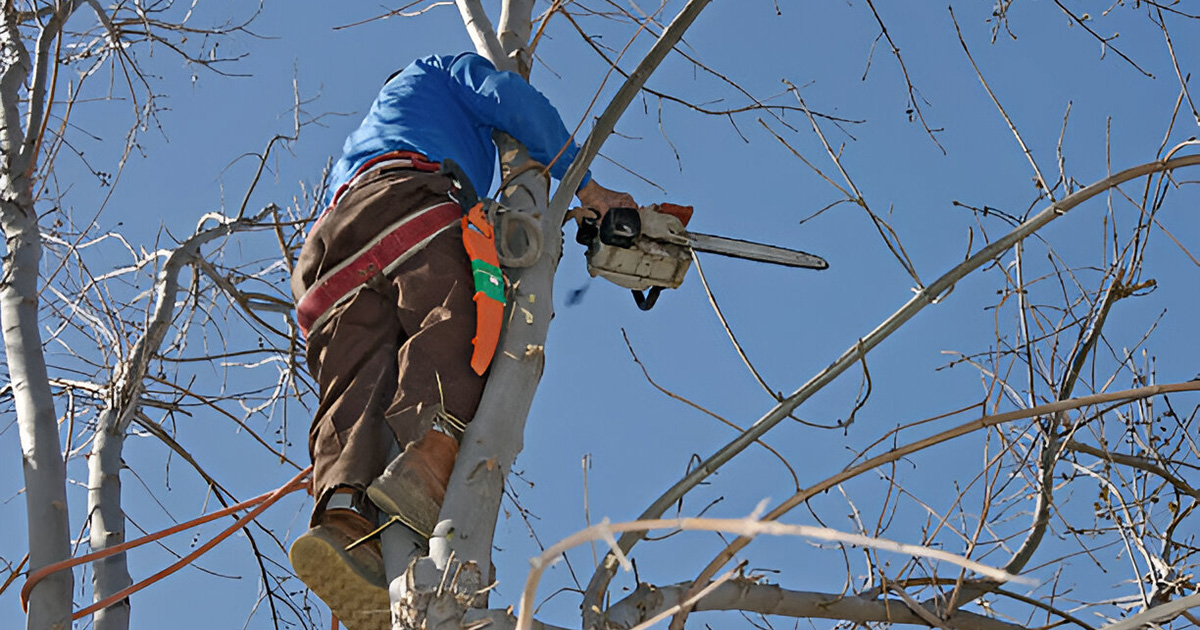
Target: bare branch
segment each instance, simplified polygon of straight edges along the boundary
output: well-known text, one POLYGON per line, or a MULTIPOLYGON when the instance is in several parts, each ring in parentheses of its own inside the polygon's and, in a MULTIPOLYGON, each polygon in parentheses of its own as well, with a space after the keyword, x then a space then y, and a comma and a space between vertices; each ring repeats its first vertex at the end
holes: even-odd
MULTIPOLYGON (((639 518, 644 520, 658 517, 685 494, 785 418, 801 404, 859 361, 866 354, 927 306, 935 303, 962 278, 1085 201, 1120 184, 1152 174, 1200 164, 1200 154, 1144 164, 1120 172, 1082 189, 1049 206, 1001 238, 991 243, 922 290, 900 309, 769 412, 736 439, 721 448, 652 503, 639 518)), ((599 602, 617 567, 615 556, 610 552, 590 582, 585 602, 599 602)), ((618 544, 620 550, 626 554, 645 535, 640 532, 632 532, 622 536, 618 544)), ((708 567, 697 582, 703 583, 709 579, 735 550, 725 552, 708 567)), ((774 510, 771 514, 784 514, 807 498, 803 495, 797 495, 774 510)))
POLYGON ((1002 116, 1034 171, 1039 189, 1053 202, 1055 198, 1053 192, 1048 185, 1031 153, 1005 110, 987 83, 982 74, 968 48, 954 16, 953 8, 949 7, 950 13, 961 46, 976 73, 977 77, 1002 116))
POLYGON ((511 64, 479 0, 456 0, 456 5, 459 10, 468 34, 479 54, 491 60, 496 67, 501 70, 512 70, 511 64))
MULTIPOLYGON (((808 619, 833 619, 862 624, 881 623, 927 625, 926 621, 900 601, 839 594, 789 590, 777 585, 756 583, 747 579, 738 579, 723 584, 697 602, 694 611, 740 610, 762 614, 808 619)), ((626 628, 659 610, 675 605, 687 592, 690 582, 660 587, 653 587, 642 583, 633 593, 611 606, 607 612, 609 621, 618 628, 626 628)), ((1023 627, 964 611, 958 611, 945 619, 946 623, 964 630, 1022 630, 1023 627)), ((931 614, 939 614, 937 610, 926 609, 931 614)))
MULTIPOLYGON (((531 75, 531 53, 528 49, 532 27, 532 12, 535 0, 506 0, 503 4, 500 18, 498 38, 500 49, 506 52, 506 57, 512 66, 510 69, 527 78, 531 75)), ((546 19, 553 13, 553 6, 546 19)))
POLYGON ((615 127, 616 123, 653 72, 680 39, 695 19, 711 0, 690 0, 662 34, 614 96, 592 129, 578 154, 562 179, 549 205, 559 217, 564 213, 589 166, 615 127))

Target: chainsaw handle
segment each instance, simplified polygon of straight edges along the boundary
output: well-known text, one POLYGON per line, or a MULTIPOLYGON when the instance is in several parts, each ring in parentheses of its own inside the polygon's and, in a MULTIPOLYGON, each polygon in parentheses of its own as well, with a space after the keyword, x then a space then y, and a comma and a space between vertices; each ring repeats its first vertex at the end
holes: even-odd
POLYGON ((599 221, 600 213, 591 207, 580 208, 579 221, 577 225, 577 230, 575 239, 577 243, 589 247, 599 234, 599 221), (590 213, 594 216, 583 216, 585 213, 590 213))
POLYGON ((652 309, 656 302, 663 288, 658 286, 653 286, 646 293, 636 290, 631 290, 635 303, 641 311, 648 311, 652 309))

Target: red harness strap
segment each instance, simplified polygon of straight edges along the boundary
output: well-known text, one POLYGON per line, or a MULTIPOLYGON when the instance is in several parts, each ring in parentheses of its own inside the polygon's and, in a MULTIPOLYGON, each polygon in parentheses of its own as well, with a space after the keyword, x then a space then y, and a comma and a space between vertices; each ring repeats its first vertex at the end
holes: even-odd
MULTIPOLYGON (((413 248, 426 242, 454 221, 449 219, 442 225, 442 216, 428 217, 410 225, 410 221, 434 209, 426 208, 391 225, 352 257, 337 266, 306 291, 297 304, 297 317, 301 330, 305 337, 332 307, 352 297, 374 273, 385 267, 390 271, 400 264, 413 248)), ((424 172, 437 172, 441 166, 421 154, 409 151, 391 151, 371 158, 357 169, 350 179, 337 188, 329 204, 313 224, 309 232, 310 237, 323 218, 334 209, 343 194, 368 172, 384 168, 409 168, 424 172)), ((461 215, 461 210, 457 210, 454 219, 461 215)))
POLYGON ((297 304, 297 319, 305 336, 323 321, 333 307, 353 297, 371 277, 377 274, 387 275, 434 237, 457 223, 462 218, 462 210, 458 203, 447 201, 412 214, 391 225, 357 253, 327 273, 306 291, 297 304))
MULTIPOLYGON (((323 323, 334 307, 350 299, 374 276, 389 274, 437 235, 461 221, 464 246, 471 261, 476 290, 477 322, 471 368, 481 376, 487 369, 495 353, 503 323, 505 301, 503 273, 499 266, 493 228, 480 203, 466 211, 457 203, 452 201, 425 208, 390 225, 358 252, 329 271, 307 290, 297 303, 297 319, 304 336, 323 323)), ((353 177, 339 188, 317 222, 333 209, 341 196, 362 175, 377 168, 399 167, 431 172, 439 171, 441 166, 419 154, 399 151, 377 156, 360 167, 353 177)))

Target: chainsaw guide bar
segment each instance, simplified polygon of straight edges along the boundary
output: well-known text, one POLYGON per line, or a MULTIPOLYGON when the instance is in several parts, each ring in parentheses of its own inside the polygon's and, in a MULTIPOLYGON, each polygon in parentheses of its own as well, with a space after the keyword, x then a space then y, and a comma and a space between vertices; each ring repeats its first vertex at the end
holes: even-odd
POLYGON ((693 250, 736 258, 805 269, 823 270, 828 268, 828 262, 821 257, 801 251, 736 239, 689 232, 685 232, 693 250))

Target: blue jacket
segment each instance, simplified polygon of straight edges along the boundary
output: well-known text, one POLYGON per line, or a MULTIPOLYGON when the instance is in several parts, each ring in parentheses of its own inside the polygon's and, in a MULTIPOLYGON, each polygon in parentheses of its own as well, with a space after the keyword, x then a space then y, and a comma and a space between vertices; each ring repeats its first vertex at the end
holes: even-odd
MULTIPOLYGON (((497 152, 491 136, 493 128, 506 132, 526 146, 534 160, 551 165, 550 174, 557 179, 561 178, 579 150, 557 111, 545 97, 516 73, 498 71, 490 61, 474 53, 463 53, 456 56, 431 56, 416 60, 390 79, 383 87, 360 126, 346 139, 342 156, 334 166, 329 187, 330 195, 351 178, 360 166, 375 156, 395 150, 415 151, 436 162, 450 157, 461 167, 481 195, 490 190, 497 152)), ((587 184, 590 174, 581 183, 587 184)))

